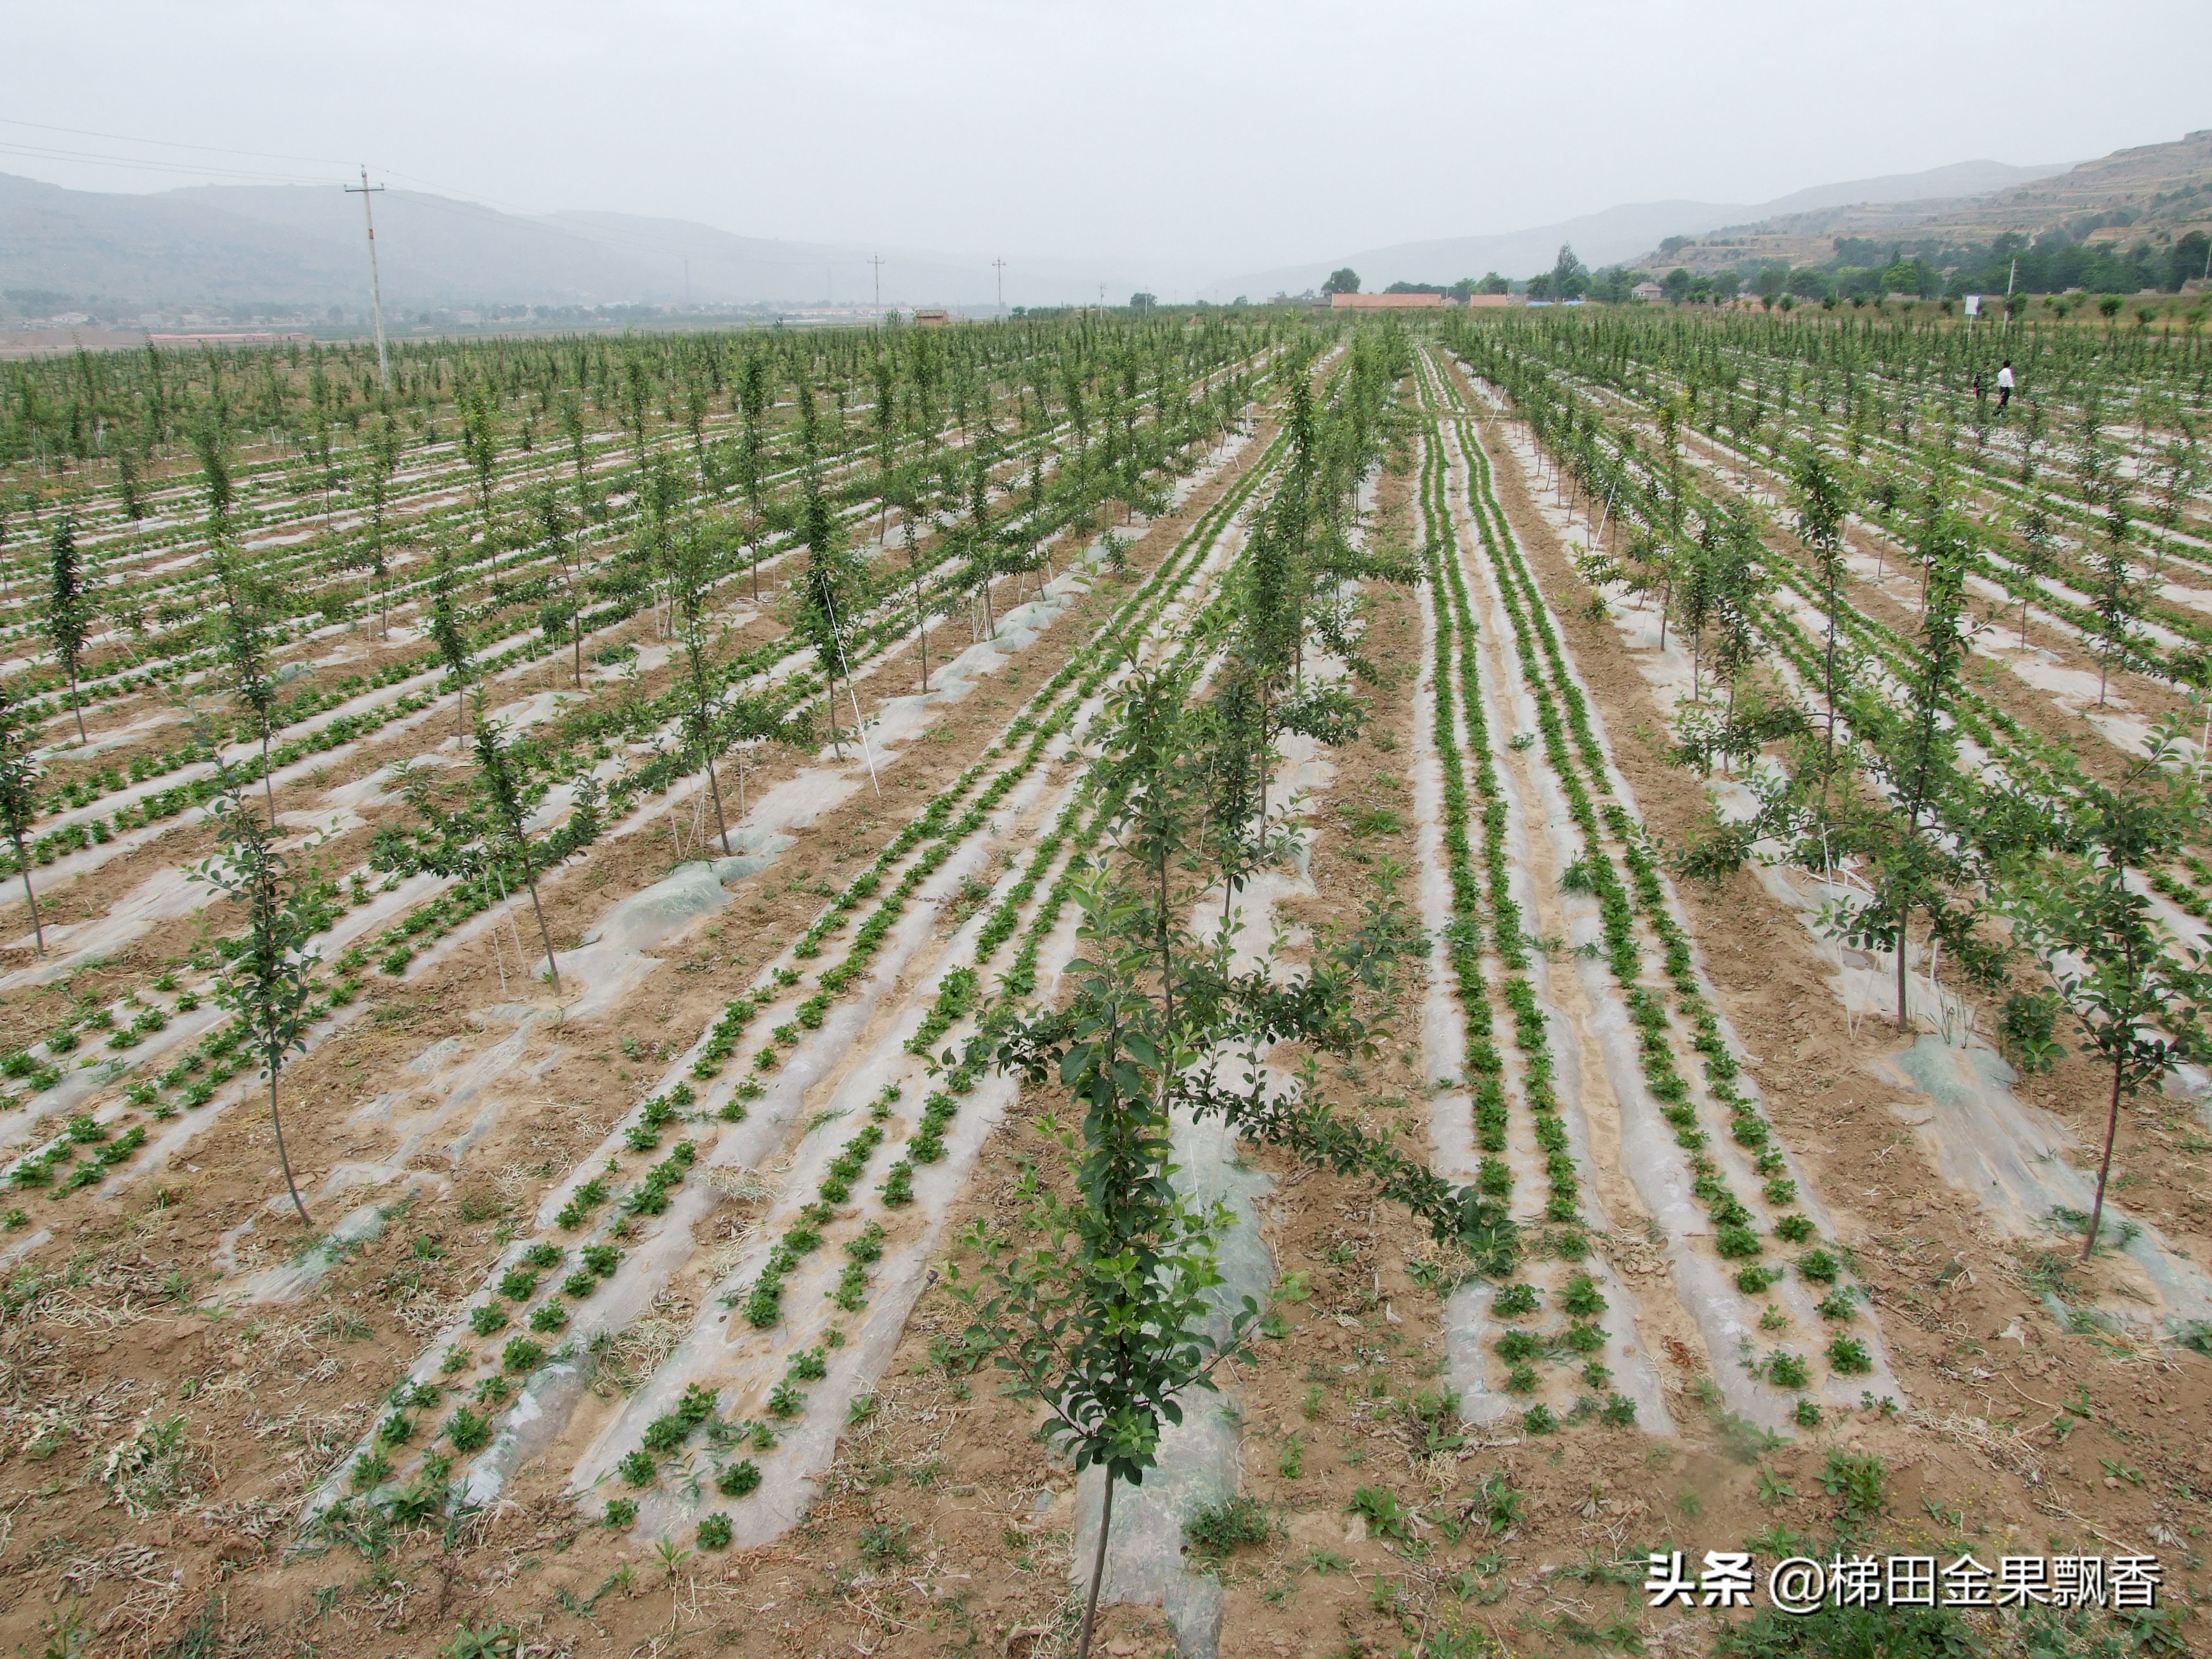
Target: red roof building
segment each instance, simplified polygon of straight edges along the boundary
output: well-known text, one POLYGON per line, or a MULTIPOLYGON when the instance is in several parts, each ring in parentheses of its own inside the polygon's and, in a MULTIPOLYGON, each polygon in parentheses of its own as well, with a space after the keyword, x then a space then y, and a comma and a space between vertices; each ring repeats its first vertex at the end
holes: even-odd
POLYGON ((1448 303, 1446 296, 1437 293, 1394 293, 1354 294, 1338 293, 1332 295, 1331 308, 1368 310, 1441 308, 1448 303))

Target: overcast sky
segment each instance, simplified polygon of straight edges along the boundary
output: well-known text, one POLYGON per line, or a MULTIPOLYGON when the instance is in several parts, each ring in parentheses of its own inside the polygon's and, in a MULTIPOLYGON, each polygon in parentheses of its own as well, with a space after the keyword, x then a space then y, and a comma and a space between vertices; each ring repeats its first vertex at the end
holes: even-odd
POLYGON ((32 4, 9 0, 0 15, 9 61, 0 168, 83 188, 137 191, 257 175, 335 184, 356 159, 398 185, 434 187, 518 211, 602 208, 699 219, 739 234, 1007 256, 1105 257, 1159 266, 1161 286, 1410 240, 1511 230, 1626 202, 1669 198, 1750 204, 1820 183, 1984 158, 2023 164, 2079 160, 2212 125, 2212 7, 2199 0, 2106 0, 2100 7, 1873 0, 1830 7, 1712 1, 1174 0, 887 4, 884 0, 546 0, 32 4), (269 155, 222 155, 41 130, 24 123, 269 155))

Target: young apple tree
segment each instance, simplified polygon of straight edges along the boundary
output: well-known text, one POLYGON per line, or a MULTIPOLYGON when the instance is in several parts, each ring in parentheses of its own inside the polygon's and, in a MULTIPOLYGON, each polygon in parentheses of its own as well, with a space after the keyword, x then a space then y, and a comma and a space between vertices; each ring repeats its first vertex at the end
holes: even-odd
POLYGON ((2087 779, 2070 804, 2071 830, 2060 844, 2021 856, 2005 884, 2008 908, 2080 1024, 2092 1053, 2109 1073, 2105 1137, 2083 1253, 2087 1261, 2099 1235, 2122 1103, 2158 1086, 2179 1066, 2212 1054, 2203 1013, 2212 999, 2212 955, 2176 940, 2130 879, 2154 860, 2171 855, 2193 834, 2204 804, 2201 762, 2192 762, 2184 720, 2179 714, 2161 725, 2115 784, 2087 779))
POLYGON ((538 890, 534 848, 527 828, 528 808, 525 781, 500 722, 486 718, 478 693, 475 734, 479 786, 491 822, 490 852, 498 863, 512 858, 519 866, 541 933, 550 981, 556 996, 563 994, 556 957, 538 890))
POLYGON ((64 513, 53 531, 49 547, 49 593, 43 625, 70 687, 70 702, 81 742, 88 741, 78 684, 83 652, 89 641, 95 609, 88 571, 76 542, 73 517, 64 513))
POLYGON ((216 1000, 236 1017, 268 1082, 271 1121, 286 1186, 303 1224, 312 1225, 289 1165, 279 1107, 280 1076, 289 1056, 302 1048, 314 1009, 310 975, 320 958, 309 942, 319 925, 306 901, 308 882, 275 844, 270 829, 232 792, 221 798, 214 814, 222 851, 193 871, 194 878, 224 892, 245 914, 246 928, 238 941, 226 941, 216 981, 216 1000))
POLYGON ((28 843, 29 832, 40 807, 38 786, 42 772, 30 755, 36 731, 18 705, 0 690, 0 832, 4 832, 13 848, 33 927, 35 950, 43 957, 43 931, 31 876, 32 856, 28 843))
POLYGON ((276 725, 277 688, 272 660, 272 613, 277 602, 275 589, 226 548, 219 548, 215 559, 219 586, 225 602, 221 646, 234 694, 252 723, 259 743, 264 793, 272 834, 276 823, 271 771, 271 742, 276 725))
POLYGON ((1837 715, 1838 648, 1842 586, 1846 576, 1844 529, 1850 507, 1841 481, 1818 446, 1808 442, 1801 452, 1797 470, 1797 531, 1801 541, 1814 556, 1824 596, 1823 694, 1826 714, 1824 747, 1829 769, 1832 770, 1837 715))

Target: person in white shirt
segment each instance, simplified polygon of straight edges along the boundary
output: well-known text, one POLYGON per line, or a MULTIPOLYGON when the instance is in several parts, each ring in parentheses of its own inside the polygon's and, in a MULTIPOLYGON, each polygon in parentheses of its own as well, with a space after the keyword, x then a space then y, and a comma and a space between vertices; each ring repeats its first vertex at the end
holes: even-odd
POLYGON ((2015 378, 2009 359, 2003 361, 1996 377, 1996 385, 1999 395, 1999 410, 2002 411, 2008 404, 2015 385, 2015 378))

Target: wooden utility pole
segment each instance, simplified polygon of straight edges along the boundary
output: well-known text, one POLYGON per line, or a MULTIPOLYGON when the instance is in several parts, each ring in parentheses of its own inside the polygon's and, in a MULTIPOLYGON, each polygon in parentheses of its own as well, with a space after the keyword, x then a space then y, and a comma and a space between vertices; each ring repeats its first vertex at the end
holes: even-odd
POLYGON ((363 195, 365 222, 371 273, 374 327, 381 390, 388 397, 390 389, 385 328, 381 307, 380 290, 370 197, 383 191, 385 186, 370 186, 364 163, 361 169, 361 185, 343 187, 347 193, 358 193, 363 195))

